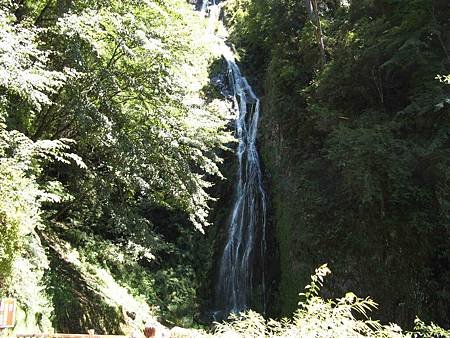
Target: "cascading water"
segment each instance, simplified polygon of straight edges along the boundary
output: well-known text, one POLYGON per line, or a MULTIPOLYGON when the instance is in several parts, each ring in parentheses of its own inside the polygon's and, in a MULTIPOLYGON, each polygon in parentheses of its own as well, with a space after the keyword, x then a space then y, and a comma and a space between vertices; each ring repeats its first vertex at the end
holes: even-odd
MULTIPOLYGON (((252 291, 256 283, 260 284, 261 304, 265 313, 265 274, 264 261, 266 246, 266 197, 262 183, 262 177, 259 157, 256 145, 256 140, 260 110, 260 101, 246 79, 241 73, 230 48, 223 43, 223 50, 222 54, 227 64, 230 96, 232 100, 236 115, 236 136, 239 142, 236 153, 238 161, 235 193, 231 215, 227 230, 227 237, 219 261, 217 285, 215 292, 216 318, 222 319, 232 312, 240 312, 246 310, 249 306, 251 298, 255 298, 252 291), (258 261, 260 266, 254 268, 258 261), (257 272, 258 276, 253 275, 257 272)), ((212 5, 209 0, 202 0, 200 9, 205 13, 209 9, 211 13, 216 13, 218 21, 218 10, 215 0, 212 5)))
MULTIPOLYGON (((219 264, 219 273, 216 294, 221 310, 225 314, 232 312, 239 312, 247 309, 252 293, 255 256, 259 254, 263 258, 265 253, 266 197, 263 189, 259 157, 256 147, 256 139, 260 109, 260 101, 256 96, 244 76, 243 77, 231 54, 224 56, 228 66, 228 73, 233 102, 238 114, 236 122, 236 135, 239 141, 237 152, 238 163, 236 189, 232 211, 227 231, 227 238, 219 264)), ((261 278, 263 298, 265 293, 264 280, 265 280, 263 265, 261 278)))
POLYGON ((206 11, 210 5, 215 6, 216 4, 216 0, 203 0, 201 1, 200 2, 200 12, 205 13, 206 11))

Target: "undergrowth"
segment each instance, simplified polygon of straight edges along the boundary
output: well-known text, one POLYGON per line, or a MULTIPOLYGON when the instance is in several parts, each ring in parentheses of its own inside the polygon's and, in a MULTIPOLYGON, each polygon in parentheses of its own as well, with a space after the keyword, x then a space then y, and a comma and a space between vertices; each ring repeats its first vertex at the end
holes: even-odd
POLYGON ((333 299, 324 299, 319 294, 324 278, 330 271, 326 264, 316 269, 315 274, 311 276, 311 283, 305 288, 305 292, 299 295, 303 298, 298 304, 298 308, 291 318, 284 318, 280 320, 266 319, 261 315, 253 311, 231 315, 228 322, 218 323, 213 337, 259 338, 260 337, 303 337, 307 338, 320 337, 390 337, 394 338, 407 337, 450 337, 450 332, 443 329, 432 323, 427 325, 417 318, 415 322, 415 332, 404 332, 401 327, 395 324, 389 324, 385 325, 369 317, 370 311, 378 306, 371 298, 360 298, 350 291, 343 298, 333 299))

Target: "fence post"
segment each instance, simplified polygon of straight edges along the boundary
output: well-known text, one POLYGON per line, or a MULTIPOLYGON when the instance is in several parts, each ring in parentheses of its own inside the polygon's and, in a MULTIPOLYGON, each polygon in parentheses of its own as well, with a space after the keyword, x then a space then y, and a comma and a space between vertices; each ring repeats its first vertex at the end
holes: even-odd
POLYGON ((156 333, 156 327, 151 325, 146 325, 146 327, 144 329, 144 334, 146 338, 148 338, 155 337, 156 333))

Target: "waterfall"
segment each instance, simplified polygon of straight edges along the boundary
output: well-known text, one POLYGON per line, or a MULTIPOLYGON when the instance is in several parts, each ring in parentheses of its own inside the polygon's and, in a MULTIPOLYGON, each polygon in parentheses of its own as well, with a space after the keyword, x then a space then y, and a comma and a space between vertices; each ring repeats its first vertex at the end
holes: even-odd
MULTIPOLYGON (((229 55, 223 54, 228 66, 229 84, 232 90, 232 98, 238 117, 236 121, 236 135, 239 141, 236 153, 238 161, 238 166, 236 176, 236 185, 233 206, 227 230, 227 239, 219 263, 219 271, 216 297, 221 312, 225 315, 231 312, 239 312, 247 309, 252 296, 254 264, 257 257, 264 259, 266 246, 266 198, 262 183, 262 178, 259 157, 256 146, 256 140, 260 110, 260 101, 253 91, 245 77, 243 77, 231 53, 229 55)), ((261 270, 262 296, 265 297, 264 272, 264 263, 262 263, 261 270)), ((265 305, 265 298, 261 302, 265 305)))
POLYGON ((207 10, 210 5, 215 6, 216 4, 216 0, 200 0, 199 12, 200 11, 202 13, 206 13, 207 10))
MULTIPOLYGON (((230 95, 236 115, 236 135, 238 142, 236 153, 238 162, 236 175, 235 192, 233 199, 233 205, 227 229, 227 235, 222 254, 220 255, 216 288, 215 293, 216 312, 218 319, 226 318, 230 312, 240 312, 248 309, 251 299, 256 296, 251 292, 258 281, 260 288, 261 299, 257 301, 262 304, 265 313, 265 273, 264 260, 266 248, 266 197, 263 187, 259 156, 256 145, 256 141, 260 111, 260 101, 246 79, 241 73, 230 48, 223 41, 223 49, 222 54, 227 64, 227 71, 230 95)), ((209 9, 211 13, 216 13, 218 21, 219 10, 210 6, 208 0, 202 0, 200 9, 205 13, 209 9)))

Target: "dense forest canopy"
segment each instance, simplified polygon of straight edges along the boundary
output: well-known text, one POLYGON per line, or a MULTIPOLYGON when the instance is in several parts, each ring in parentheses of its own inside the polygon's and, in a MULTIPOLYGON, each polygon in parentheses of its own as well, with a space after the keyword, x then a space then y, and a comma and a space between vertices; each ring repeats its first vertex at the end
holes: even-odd
MULTIPOLYGON (((80 312, 87 311, 70 289, 81 282, 69 275, 81 274, 86 267, 72 265, 63 248, 70 248, 84 262, 110 270, 121 282, 147 298, 149 304, 166 306, 161 311, 177 312, 177 301, 181 307, 195 306, 192 264, 187 263, 195 254, 185 252, 191 237, 196 235, 194 226, 202 232, 208 224, 209 195, 207 191, 213 176, 220 177, 218 151, 233 139, 225 128, 229 113, 222 102, 205 95, 209 87, 208 66, 219 56, 213 51, 214 42, 207 39, 207 22, 183 1, 32 1, 2 1, 0 9, 0 116, 1 120, 0 209, 2 231, 0 238, 0 283, 3 295, 16 296, 31 318, 36 315, 43 326, 54 305, 53 320, 62 329, 76 329, 69 319, 82 314, 62 314, 63 308, 69 306, 80 312), (144 274, 144 267, 154 266, 160 275, 144 274), (184 241, 182 253, 176 241, 184 241), (158 278, 168 280, 155 287, 158 278), (66 285, 58 285, 61 278, 65 281, 66 285), (138 263, 143 269, 131 268, 138 263), (158 266, 164 256, 164 267, 158 266)), ((102 326, 93 319, 91 325, 102 326)))
POLYGON ((307 1, 235 0, 229 2, 228 18, 232 38, 245 64, 252 70, 264 96, 261 138, 261 149, 272 192, 272 221, 279 245, 280 261, 279 294, 274 301, 284 315, 296 308, 296 295, 306 283, 312 268, 324 262, 329 262, 335 274, 334 283, 329 286, 329 293, 338 294, 349 289, 371 296, 378 300, 384 320, 394 320, 404 326, 411 325, 415 315, 426 316, 449 326, 449 270, 450 266, 449 199, 449 108, 450 88, 444 79, 450 68, 450 3, 445 0, 399 0, 311 1, 319 20, 308 14, 307 1), (322 39, 325 51, 325 64, 320 46, 322 39))

